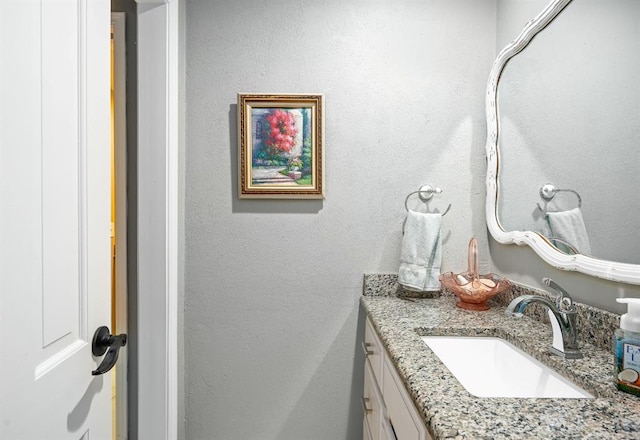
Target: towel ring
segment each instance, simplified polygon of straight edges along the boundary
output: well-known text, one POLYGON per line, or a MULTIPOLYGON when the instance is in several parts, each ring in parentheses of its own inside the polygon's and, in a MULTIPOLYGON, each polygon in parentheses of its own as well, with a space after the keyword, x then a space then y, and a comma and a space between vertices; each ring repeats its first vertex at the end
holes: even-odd
MULTIPOLYGON (((434 194, 438 194, 443 192, 441 188, 433 188, 429 185, 421 186, 418 191, 414 191, 408 194, 405 200, 405 208, 407 212, 409 212, 408 203, 409 197, 417 193, 419 197, 425 204, 432 198, 434 194)), ((452 205, 451 206, 451 202, 446 209, 441 215, 444 216, 448 213, 452 205)), ((402 227, 403 236, 407 219, 405 216, 402 227)))
MULTIPOLYGON (((541 198, 548 202, 552 200, 558 192, 569 192, 574 193, 578 200, 578 208, 581 208, 582 202, 581 197, 577 191, 570 189, 563 189, 557 188, 551 184, 544 184, 540 189, 539 193, 541 198)), ((538 209, 545 214, 549 211, 546 211, 541 207, 539 203, 536 203, 538 209)))
MULTIPOLYGON (((409 210, 408 205, 408 201, 411 196, 418 193, 420 199, 425 203, 432 198, 434 194, 438 194, 443 192, 441 188, 433 188, 429 185, 421 186, 418 191, 414 191, 408 194, 405 200, 405 208, 408 213, 409 210)), ((442 216, 446 215, 449 211, 452 205, 450 203, 442 216)))

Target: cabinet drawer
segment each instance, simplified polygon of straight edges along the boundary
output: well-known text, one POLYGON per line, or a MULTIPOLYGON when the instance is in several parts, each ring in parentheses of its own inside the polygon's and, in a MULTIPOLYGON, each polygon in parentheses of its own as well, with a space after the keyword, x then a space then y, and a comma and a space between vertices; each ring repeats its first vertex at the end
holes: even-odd
POLYGON ((385 360, 383 364, 383 384, 382 393, 388 419, 392 426, 398 440, 420 440, 431 439, 424 424, 404 386, 393 365, 391 365, 389 360, 385 360))
POLYGON ((368 433, 365 429, 365 439, 367 434, 369 434, 371 439, 376 440, 380 438, 381 421, 383 410, 382 401, 382 397, 375 382, 371 366, 365 361, 364 380, 363 407, 365 424, 368 428, 368 433))
POLYGON ((380 385, 382 385, 382 377, 383 349, 382 343, 378 337, 368 317, 366 320, 365 328, 364 345, 365 355, 371 366, 375 380, 380 385))

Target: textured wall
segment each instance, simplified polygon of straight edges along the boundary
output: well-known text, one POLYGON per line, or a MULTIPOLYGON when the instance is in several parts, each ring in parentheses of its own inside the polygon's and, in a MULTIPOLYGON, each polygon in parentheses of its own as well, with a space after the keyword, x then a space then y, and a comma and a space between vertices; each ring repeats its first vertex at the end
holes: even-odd
POLYGON ((431 208, 453 206, 443 223, 444 245, 443 270, 465 269, 467 242, 475 232, 483 250, 484 266, 488 257, 484 217, 484 87, 495 52, 495 0, 387 0, 329 1, 307 0, 250 1, 197 0, 187 1, 187 88, 185 334, 186 439, 361 439, 362 358, 356 342, 363 272, 397 272, 405 196, 425 183, 440 186, 446 191, 434 199, 431 208), (322 92, 326 98, 326 201, 254 201, 237 199, 236 92, 322 92))

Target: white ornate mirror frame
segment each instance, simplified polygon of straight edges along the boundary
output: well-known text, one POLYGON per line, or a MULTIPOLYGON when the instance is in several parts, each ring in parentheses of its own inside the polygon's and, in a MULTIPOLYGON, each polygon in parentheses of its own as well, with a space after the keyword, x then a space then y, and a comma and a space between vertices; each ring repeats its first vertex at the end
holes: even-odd
POLYGON ((545 262, 559 269, 584 273, 593 276, 614 281, 632 284, 640 284, 640 265, 607 261, 584 255, 568 255, 558 250, 541 234, 531 231, 507 231, 502 227, 498 218, 498 181, 500 162, 498 145, 499 139, 499 121, 497 88, 500 77, 508 61, 523 50, 537 34, 545 28, 572 0, 554 0, 537 16, 526 24, 519 36, 499 53, 492 67, 487 87, 486 96, 487 138, 486 144, 487 168, 486 187, 487 191, 486 206, 486 216, 487 226, 494 239, 503 244, 529 245, 545 262))

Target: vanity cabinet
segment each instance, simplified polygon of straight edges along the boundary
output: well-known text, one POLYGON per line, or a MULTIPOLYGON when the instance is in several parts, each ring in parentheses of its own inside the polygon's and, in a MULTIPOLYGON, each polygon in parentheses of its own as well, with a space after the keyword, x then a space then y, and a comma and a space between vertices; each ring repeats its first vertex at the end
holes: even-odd
POLYGON ((364 412, 363 433, 363 440, 432 440, 421 417, 414 405, 390 358, 387 354, 368 317, 365 326, 365 334, 363 346, 365 353, 364 382, 364 390, 362 400, 364 412))

